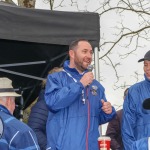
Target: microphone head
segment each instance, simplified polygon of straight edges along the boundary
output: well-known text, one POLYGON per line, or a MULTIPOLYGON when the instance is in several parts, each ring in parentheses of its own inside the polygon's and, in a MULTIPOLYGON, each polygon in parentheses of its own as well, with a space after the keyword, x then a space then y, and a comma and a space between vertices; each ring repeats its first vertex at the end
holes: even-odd
POLYGON ((150 98, 148 98, 144 100, 143 103, 143 108, 146 109, 150 109, 150 98))
POLYGON ((93 65, 88 65, 87 70, 90 72, 92 72, 93 68, 93 65))

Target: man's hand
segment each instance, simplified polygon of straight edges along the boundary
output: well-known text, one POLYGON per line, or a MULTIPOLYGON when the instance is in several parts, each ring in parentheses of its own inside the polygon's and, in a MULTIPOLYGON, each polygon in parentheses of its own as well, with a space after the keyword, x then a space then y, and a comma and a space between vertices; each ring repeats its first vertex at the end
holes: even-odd
POLYGON ((112 107, 110 102, 105 102, 102 98, 101 103, 102 101, 102 110, 107 114, 111 114, 112 112, 112 107))
POLYGON ((94 78, 94 76, 92 72, 88 72, 86 73, 85 73, 81 79, 80 80, 80 81, 83 85, 85 88, 86 86, 91 84, 94 78))

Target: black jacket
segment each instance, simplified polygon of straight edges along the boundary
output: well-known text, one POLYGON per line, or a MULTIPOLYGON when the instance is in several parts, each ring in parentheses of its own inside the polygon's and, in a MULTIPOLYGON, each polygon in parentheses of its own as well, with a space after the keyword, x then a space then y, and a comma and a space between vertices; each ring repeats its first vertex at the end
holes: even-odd
POLYGON ((122 115, 123 110, 122 109, 116 112, 117 114, 115 118, 109 122, 106 133, 106 135, 110 137, 111 139, 111 144, 110 146, 112 150, 123 150, 123 146, 121 133, 121 129, 122 115))
POLYGON ((36 134, 40 148, 42 149, 40 150, 46 150, 47 141, 46 134, 46 124, 48 116, 48 109, 46 105, 46 103, 44 99, 44 90, 41 90, 37 103, 32 107, 28 122, 28 125, 33 129, 36 134))

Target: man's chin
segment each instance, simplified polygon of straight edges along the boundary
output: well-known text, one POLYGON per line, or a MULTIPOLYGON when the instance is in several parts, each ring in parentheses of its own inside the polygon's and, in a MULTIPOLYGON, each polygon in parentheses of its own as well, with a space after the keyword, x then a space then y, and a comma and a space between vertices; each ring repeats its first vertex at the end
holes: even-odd
POLYGON ((83 71, 84 71, 88 68, 86 66, 82 66, 80 69, 83 71))
POLYGON ((82 67, 84 68, 85 71, 88 67, 89 66, 87 66, 82 67))
POLYGON ((87 63, 83 66, 86 70, 90 64, 91 63, 87 63))

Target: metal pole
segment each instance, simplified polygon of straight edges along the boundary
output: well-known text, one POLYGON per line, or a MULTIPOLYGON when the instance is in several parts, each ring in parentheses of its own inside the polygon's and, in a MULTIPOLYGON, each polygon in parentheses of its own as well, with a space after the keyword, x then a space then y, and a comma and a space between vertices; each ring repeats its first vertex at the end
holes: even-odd
POLYGON ((44 79, 45 78, 37 77, 32 75, 28 75, 26 74, 13 71, 12 71, 5 69, 0 68, 0 71, 12 74, 21 76, 29 78, 38 80, 43 81, 44 79))
MULTIPOLYGON (((94 49, 94 58, 95 70, 94 68, 95 75, 95 79, 100 82, 100 73, 99 60, 99 50, 96 46, 94 49)), ((102 127, 100 124, 99 129, 99 133, 101 137, 102 134, 102 127)))
POLYGON ((37 61, 35 62, 29 62, 19 63, 5 64, 0 65, 0 69, 2 67, 11 67, 16 66, 14 67, 18 66, 31 65, 44 64, 47 62, 45 61, 37 61))

